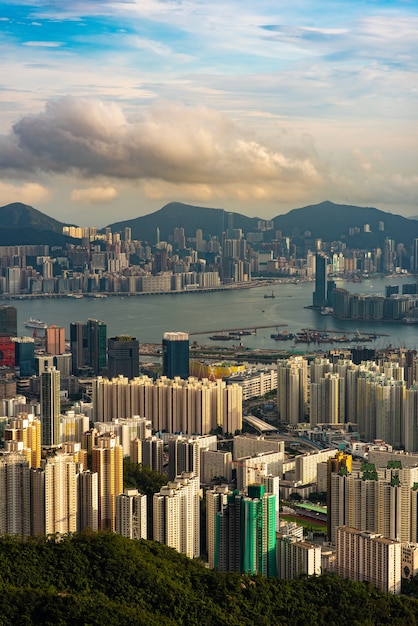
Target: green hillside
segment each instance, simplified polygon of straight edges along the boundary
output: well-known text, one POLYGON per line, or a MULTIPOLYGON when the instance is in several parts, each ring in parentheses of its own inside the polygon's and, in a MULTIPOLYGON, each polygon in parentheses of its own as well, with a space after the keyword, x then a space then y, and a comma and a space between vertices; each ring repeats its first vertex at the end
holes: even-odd
POLYGON ((334 624, 355 626, 378 624, 418 624, 418 601, 407 597, 395 597, 379 593, 370 585, 345 581, 332 576, 287 581, 216 573, 166 547, 152 542, 127 540, 115 534, 84 533, 61 540, 30 539, 24 542, 10 538, 0 539, 0 624, 5 625, 29 624, 58 625, 70 624, 109 625, 182 625, 243 626, 256 624, 260 626, 298 626, 334 624))

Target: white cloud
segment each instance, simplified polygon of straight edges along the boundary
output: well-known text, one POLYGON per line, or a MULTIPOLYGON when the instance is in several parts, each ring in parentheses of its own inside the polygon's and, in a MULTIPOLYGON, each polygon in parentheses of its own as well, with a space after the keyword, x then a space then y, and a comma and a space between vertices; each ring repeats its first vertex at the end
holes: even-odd
POLYGON ((6 183, 0 182, 0 202, 2 206, 15 202, 19 202, 30 205, 48 200, 50 196, 48 189, 38 183, 30 182, 24 183, 19 185, 17 184, 6 183))
POLYGON ((74 189, 71 193, 70 197, 73 202, 86 205, 110 203, 118 197, 118 192, 114 187, 109 186, 105 187, 92 187, 80 189, 74 189))
POLYGON ((24 46, 31 47, 57 48, 60 47, 64 44, 62 42, 40 41, 28 41, 23 43, 24 46))
POLYGON ((155 105, 145 110, 136 121, 128 121, 119 105, 68 97, 48 103, 44 112, 37 115, 25 116, 14 125, 12 136, 0 139, 0 167, 8 170, 52 172, 59 174, 73 171, 89 179, 102 176, 137 181, 153 179, 174 184, 221 185, 285 186, 290 184, 310 188, 320 185, 322 181, 321 167, 311 141, 277 132, 267 144, 232 122, 227 116, 204 107, 188 107, 168 102, 155 105))

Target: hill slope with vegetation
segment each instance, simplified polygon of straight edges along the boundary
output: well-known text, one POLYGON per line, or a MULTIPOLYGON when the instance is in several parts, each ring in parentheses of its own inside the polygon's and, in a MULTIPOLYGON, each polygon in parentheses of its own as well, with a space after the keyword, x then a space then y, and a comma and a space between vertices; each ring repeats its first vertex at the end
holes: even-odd
POLYGON ((116 534, 84 533, 60 540, 32 539, 23 542, 9 537, 0 540, 0 624, 63 624, 120 625, 131 624, 152 626, 193 625, 233 626, 258 625, 304 626, 308 624, 329 625, 408 624, 412 626, 418 623, 418 601, 412 598, 384 595, 369 585, 342 580, 332 576, 287 581, 216 573, 166 547, 153 542, 128 540, 116 534))

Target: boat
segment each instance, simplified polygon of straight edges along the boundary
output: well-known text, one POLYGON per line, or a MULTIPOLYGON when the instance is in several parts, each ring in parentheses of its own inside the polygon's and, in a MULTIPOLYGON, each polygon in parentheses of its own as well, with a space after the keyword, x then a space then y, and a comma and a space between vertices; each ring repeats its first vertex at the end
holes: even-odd
POLYGON ((280 332, 274 333, 270 335, 271 338, 277 341, 285 341, 294 339, 294 334, 287 331, 284 331, 280 332))
POLYGON ((210 340, 215 340, 226 341, 234 339, 234 337, 232 337, 228 334, 218 334, 210 336, 209 337, 210 340))
POLYGON ((30 328, 42 329, 46 329, 47 328, 47 324, 41 320, 30 317, 25 323, 24 321, 24 326, 30 328))
POLYGON ((418 318, 412 317, 406 317, 402 319, 402 323, 405 324, 418 324, 418 318))
POLYGON ((271 298, 275 298, 275 295, 273 291, 272 290, 271 294, 265 294, 264 297, 266 299, 271 298))

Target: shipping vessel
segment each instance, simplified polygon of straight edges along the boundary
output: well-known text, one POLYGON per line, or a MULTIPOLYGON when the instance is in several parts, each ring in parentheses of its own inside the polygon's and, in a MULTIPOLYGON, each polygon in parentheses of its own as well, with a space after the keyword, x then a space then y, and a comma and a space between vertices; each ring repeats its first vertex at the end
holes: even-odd
POLYGON ((24 323, 24 326, 30 328, 42 329, 46 329, 47 328, 47 324, 41 320, 37 319, 35 319, 31 317, 31 318, 24 323))

